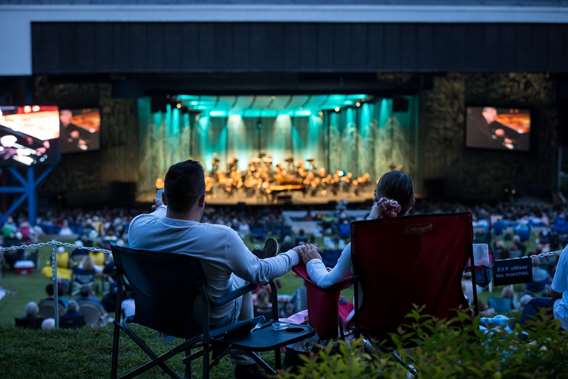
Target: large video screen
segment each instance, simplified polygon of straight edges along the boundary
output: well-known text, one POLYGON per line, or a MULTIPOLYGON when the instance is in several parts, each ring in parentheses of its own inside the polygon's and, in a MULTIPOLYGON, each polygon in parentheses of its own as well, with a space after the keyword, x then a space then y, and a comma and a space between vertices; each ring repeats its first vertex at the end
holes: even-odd
POLYGON ((101 119, 99 110, 94 108, 87 108, 83 109, 61 109, 59 117, 60 121, 61 145, 61 149, 62 153, 71 153, 98 150, 100 146, 100 131, 101 119))
POLYGON ((0 106, 0 164, 4 165, 16 162, 29 166, 45 162, 58 154, 59 125, 58 108, 54 106, 27 105, 29 106, 0 106))
POLYGON ((513 151, 530 151, 531 117, 529 109, 513 108, 500 108, 489 106, 483 107, 467 107, 466 130, 466 147, 489 149, 513 151))

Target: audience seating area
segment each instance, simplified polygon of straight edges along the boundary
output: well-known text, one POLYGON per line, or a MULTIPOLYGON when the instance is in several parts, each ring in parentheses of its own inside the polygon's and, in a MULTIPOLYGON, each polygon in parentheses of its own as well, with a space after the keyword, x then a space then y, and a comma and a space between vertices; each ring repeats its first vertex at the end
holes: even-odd
MULTIPOLYGON (((9 219, 0 232, 3 247, 55 238, 75 242, 77 249, 58 251, 57 258, 58 276, 61 280, 60 295, 62 299, 78 299, 82 288, 86 287, 91 291, 90 298, 100 305, 98 315, 86 305, 79 313, 83 314, 87 325, 103 325, 112 318, 116 285, 106 272, 105 267, 112 267, 112 259, 101 253, 88 253, 81 248, 89 246, 108 248, 112 245, 125 246, 128 241, 127 230, 131 218, 142 211, 108 210, 95 212, 72 210, 42 214, 36 227, 30 227, 24 218, 9 219)), ((310 242, 319 245, 325 266, 333 266, 345 245, 350 241, 350 224, 365 217, 366 210, 340 203, 336 207, 324 209, 289 210, 267 207, 252 208, 240 207, 218 207, 208 208, 203 221, 224 224, 234 228, 254 252, 262 256, 261 247, 267 237, 276 237, 283 251, 301 242, 310 242)), ((488 243, 493 259, 508 259, 560 248, 568 242, 568 222, 564 209, 541 203, 504 203, 491 206, 483 205, 473 207, 451 204, 417 203, 415 214, 453 213, 466 211, 471 212, 474 241, 488 243)), ((555 257, 538 261, 534 269, 535 282, 501 288, 479 287, 481 312, 486 315, 520 312, 530 299, 547 293, 554 271, 555 257)), ((51 262, 39 259, 38 251, 19 251, 2 255, 2 271, 14 271, 17 262, 31 261, 35 270, 41 270, 48 284, 51 276, 51 262)), ((306 307, 305 290, 301 289, 279 296, 280 316, 286 317, 306 307)), ((257 314, 263 314, 270 306, 270 292, 268 288, 259 287, 255 294, 257 314)), ((37 316, 53 317, 43 299, 26 299, 36 302, 41 309, 37 316)), ((471 286, 466 278, 463 284, 466 293, 471 300, 471 286)), ((133 306, 125 306, 123 311, 132 315, 133 306)), ((66 305, 59 310, 65 314, 68 310, 66 305)), ((37 326, 36 322, 28 325, 37 326)))

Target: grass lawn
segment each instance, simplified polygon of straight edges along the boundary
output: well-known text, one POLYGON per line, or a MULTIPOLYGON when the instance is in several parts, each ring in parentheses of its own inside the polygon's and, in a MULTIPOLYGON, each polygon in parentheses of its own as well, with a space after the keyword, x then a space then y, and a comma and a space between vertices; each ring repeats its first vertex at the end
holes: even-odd
MULTIPOLYGON (((25 305, 30 301, 37 301, 46 297, 45 290, 45 286, 51 281, 44 276, 37 270, 31 274, 22 276, 11 272, 4 273, 0 279, 0 287, 4 288, 7 292, 6 297, 0 301, 0 327, 14 326, 14 318, 23 316, 25 305)), ((41 248, 39 258, 40 268, 47 264, 50 252, 50 248, 41 248)))
MULTIPOLYGON (((38 378, 47 379, 108 378, 110 374, 110 369, 112 345, 112 327, 106 327, 101 329, 85 328, 77 330, 59 330, 47 331, 27 330, 11 328, 0 328, 0 378, 20 379, 31 379, 38 378)), ((145 354, 122 333, 120 342, 119 373, 125 373, 129 370, 147 361, 145 354)), ((182 341, 167 342, 155 332, 135 325, 133 329, 143 337, 151 348, 159 354, 168 350, 182 341)), ((229 359, 225 357, 211 372, 211 377, 227 379, 233 377, 233 369, 229 359)), ((171 366, 178 374, 183 375, 182 354, 170 360, 171 366)), ((157 378, 166 377, 159 368, 154 368, 146 373, 142 378, 157 378)), ((191 366, 195 377, 201 377, 200 366, 197 362, 191 366)), ((264 357, 270 362, 273 355, 268 354, 264 357)))

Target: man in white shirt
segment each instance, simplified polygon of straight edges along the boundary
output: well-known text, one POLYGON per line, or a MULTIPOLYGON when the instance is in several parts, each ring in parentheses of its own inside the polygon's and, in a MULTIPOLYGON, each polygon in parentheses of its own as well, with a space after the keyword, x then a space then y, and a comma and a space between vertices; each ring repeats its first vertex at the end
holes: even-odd
POLYGON ((568 330, 568 245, 562 252, 557 263, 556 271, 551 286, 551 298, 534 298, 524 308, 520 321, 522 324, 531 318, 539 314, 541 309, 552 309, 552 313, 555 319, 559 320, 563 329, 568 330))
MULTIPOLYGON (((165 177, 165 186, 163 196, 163 205, 150 214, 142 214, 134 218, 129 226, 128 239, 131 248, 165 252, 184 253, 203 260, 203 269, 207 279, 208 291, 211 299, 218 299, 235 289, 244 285, 248 282, 265 282, 289 272, 292 267, 299 263, 299 255, 295 248, 273 257, 260 259, 249 250, 235 231, 224 225, 201 223, 205 202, 205 183, 203 170, 199 162, 190 160, 171 165, 165 177)), ((250 293, 227 304, 212 309, 210 323, 213 327, 253 318, 253 299, 250 293)), ((254 366, 254 362, 241 354, 231 354, 236 365, 235 376, 251 378, 262 377, 261 372, 254 366)))

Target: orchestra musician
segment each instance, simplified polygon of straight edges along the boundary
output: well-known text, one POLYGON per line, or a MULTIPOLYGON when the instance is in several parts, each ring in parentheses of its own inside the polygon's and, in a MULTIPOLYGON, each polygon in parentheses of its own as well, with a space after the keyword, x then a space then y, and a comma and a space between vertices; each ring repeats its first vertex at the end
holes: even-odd
POLYGON ((303 161, 295 162, 293 158, 289 157, 274 166, 272 156, 260 153, 258 157, 252 158, 248 163, 246 171, 241 173, 238 167, 238 159, 235 155, 228 160, 225 171, 220 170, 220 161, 217 156, 213 156, 212 167, 205 180, 207 193, 213 193, 216 187, 222 188, 227 196, 241 194, 249 198, 256 196, 258 200, 268 202, 272 201, 277 193, 293 191, 302 191, 305 197, 326 196, 330 193, 336 196, 341 192, 352 192, 357 196, 371 184, 371 178, 368 172, 356 178, 352 172, 345 172, 339 169, 332 173, 328 173, 325 168, 317 166, 313 157, 303 161))

